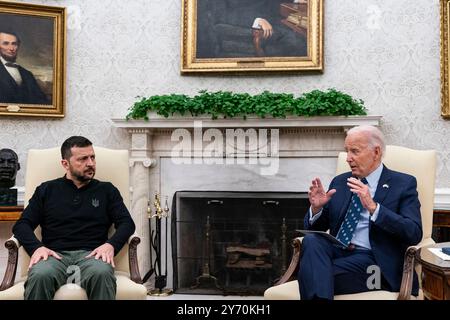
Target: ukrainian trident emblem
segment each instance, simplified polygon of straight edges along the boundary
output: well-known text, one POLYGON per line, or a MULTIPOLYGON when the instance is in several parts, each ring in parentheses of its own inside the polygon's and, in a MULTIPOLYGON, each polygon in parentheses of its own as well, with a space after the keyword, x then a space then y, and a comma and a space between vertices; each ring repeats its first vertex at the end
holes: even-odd
POLYGON ((92 200, 92 206, 96 208, 99 206, 99 200, 94 198, 92 200))

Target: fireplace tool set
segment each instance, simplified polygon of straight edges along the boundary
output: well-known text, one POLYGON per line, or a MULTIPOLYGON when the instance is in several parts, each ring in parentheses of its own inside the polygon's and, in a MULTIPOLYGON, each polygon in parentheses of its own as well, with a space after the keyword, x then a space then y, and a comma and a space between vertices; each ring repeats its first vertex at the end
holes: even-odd
POLYGON ((151 269, 146 274, 143 279, 144 284, 154 273, 155 275, 155 281, 154 285, 155 289, 149 290, 148 294, 154 296, 167 296, 173 293, 172 289, 165 288, 167 284, 167 261, 168 241, 167 243, 168 235, 168 222, 169 210, 167 197, 166 197, 164 209, 162 209, 159 195, 156 193, 153 205, 156 211, 152 214, 150 198, 148 200, 147 212, 149 224, 150 236, 150 255, 151 269), (164 235, 164 247, 162 247, 162 229, 161 222, 164 218, 164 226, 165 230, 164 235), (164 254, 165 269, 162 273, 161 261, 164 254))

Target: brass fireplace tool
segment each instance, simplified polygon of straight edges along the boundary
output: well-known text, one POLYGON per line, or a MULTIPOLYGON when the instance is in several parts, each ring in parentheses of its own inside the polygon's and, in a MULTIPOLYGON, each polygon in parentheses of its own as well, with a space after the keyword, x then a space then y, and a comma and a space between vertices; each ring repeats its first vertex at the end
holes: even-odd
POLYGON ((214 287, 218 289, 222 289, 218 282, 218 278, 215 277, 210 274, 210 261, 209 263, 210 255, 210 239, 211 229, 210 218, 208 214, 205 227, 205 249, 204 264, 202 270, 202 274, 195 279, 195 284, 190 289, 205 288, 212 288, 214 287))
POLYGON ((148 199, 147 214, 148 214, 150 233, 150 253, 151 269, 144 277, 144 282, 155 272, 155 289, 149 290, 148 294, 154 296, 167 296, 173 293, 172 289, 165 288, 167 284, 167 261, 168 241, 167 243, 168 235, 168 222, 169 210, 167 197, 166 197, 164 209, 162 209, 159 195, 156 193, 153 205, 156 213, 152 214, 150 199, 148 199), (161 220, 164 219, 165 231, 165 237, 164 252, 162 252, 161 243, 161 220), (163 253, 165 257, 165 269, 164 274, 162 274, 161 265, 161 260, 163 253), (153 260, 152 251, 156 252, 153 260), (154 227, 152 221, 154 218, 154 227))

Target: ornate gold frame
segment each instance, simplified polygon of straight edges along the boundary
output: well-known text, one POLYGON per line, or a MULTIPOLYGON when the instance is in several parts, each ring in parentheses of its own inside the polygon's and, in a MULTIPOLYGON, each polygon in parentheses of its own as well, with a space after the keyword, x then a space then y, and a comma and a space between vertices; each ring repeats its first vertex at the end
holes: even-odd
POLYGON ((20 3, 6 2, 0 1, 0 20, 2 15, 18 15, 23 17, 36 18, 48 18, 52 19, 53 25, 53 38, 52 95, 52 104, 47 105, 37 104, 20 104, 16 103, 0 102, 0 116, 21 116, 44 117, 64 117, 65 107, 65 90, 66 72, 65 68, 66 60, 66 9, 62 7, 58 7, 20 3))
MULTIPOLYGON (((268 72, 313 71, 323 71, 323 4, 324 0, 309 0, 308 7, 307 56, 301 57, 266 57, 232 58, 216 58, 200 59, 196 57, 197 10, 197 0, 182 0, 182 19, 181 74, 197 73, 234 72, 268 72)), ((292 2, 291 0, 285 2, 292 2)))
POLYGON ((443 118, 450 119, 450 112, 449 89, 449 71, 450 73, 449 64, 449 49, 450 21, 449 17, 450 7, 450 0, 440 0, 440 33, 441 37, 440 54, 441 84, 441 115, 443 118))

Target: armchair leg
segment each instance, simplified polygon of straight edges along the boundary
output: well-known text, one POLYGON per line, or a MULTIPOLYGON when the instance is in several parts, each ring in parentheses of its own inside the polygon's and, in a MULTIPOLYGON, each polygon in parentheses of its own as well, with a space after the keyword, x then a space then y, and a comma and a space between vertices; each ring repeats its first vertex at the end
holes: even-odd
POLYGON ((404 258, 403 274, 402 279, 401 285, 399 293, 398 300, 410 300, 412 289, 414 270, 415 262, 416 248, 412 247, 406 251, 404 258))
POLYGON ((294 249, 293 252, 292 258, 290 264, 288 268, 282 277, 277 281, 275 285, 280 285, 292 280, 296 278, 298 271, 300 257, 301 245, 301 238, 296 238, 292 241, 292 245, 294 249))
POLYGON ((18 257, 18 247, 16 243, 12 240, 9 240, 5 242, 5 246, 8 250, 8 260, 6 269, 4 277, 2 282, 0 286, 0 291, 6 290, 7 289, 13 286, 15 279, 17 269, 18 257))
POLYGON ((129 242, 129 261, 130 275, 130 279, 136 283, 141 284, 143 283, 141 278, 138 264, 137 251, 137 246, 140 242, 140 238, 136 236, 134 236, 129 242))

